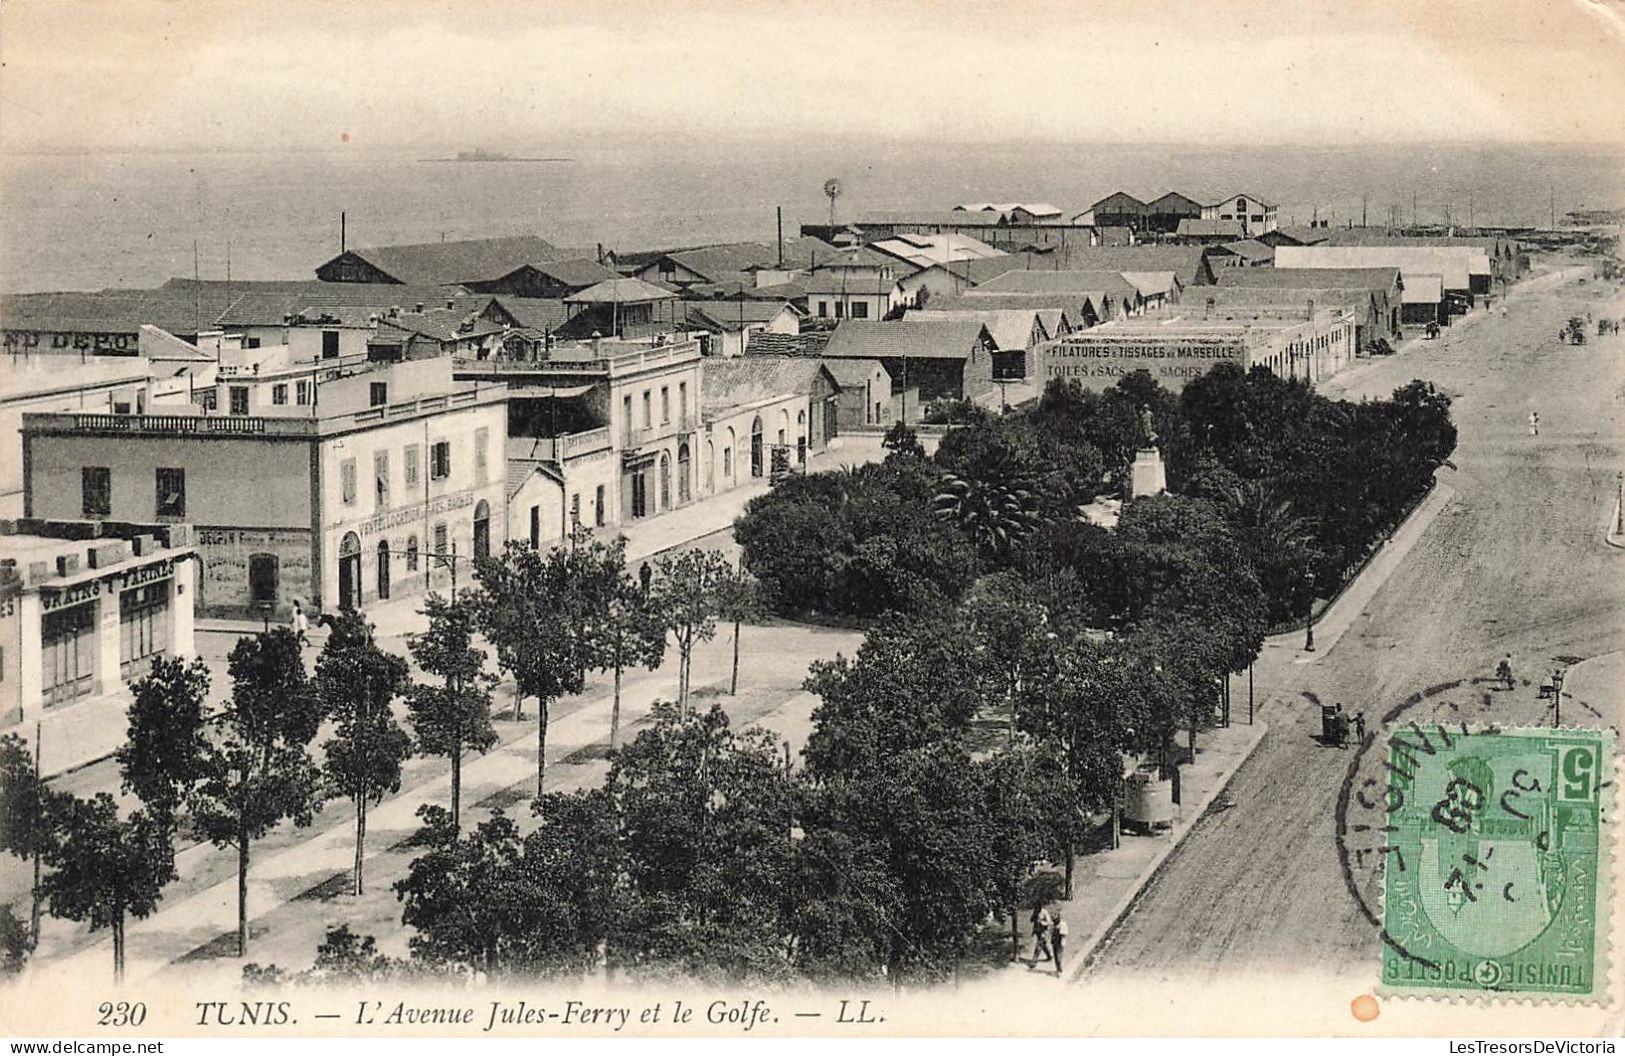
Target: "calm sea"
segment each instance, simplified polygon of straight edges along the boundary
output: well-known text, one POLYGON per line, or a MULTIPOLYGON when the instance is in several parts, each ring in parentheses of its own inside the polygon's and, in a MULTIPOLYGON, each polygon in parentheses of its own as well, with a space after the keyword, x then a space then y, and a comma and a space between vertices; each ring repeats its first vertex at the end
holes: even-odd
POLYGON ((33 155, 0 158, 0 287, 11 292, 153 285, 195 269, 205 277, 225 277, 228 254, 233 278, 302 278, 339 250, 339 212, 346 211, 350 246, 533 233, 569 247, 649 248, 699 242, 773 237, 775 205, 784 207, 786 233, 828 218, 824 179, 837 176, 845 187, 835 206, 841 219, 877 209, 945 209, 966 200, 1049 201, 1073 213, 1117 189, 1150 196, 1170 188, 1213 199, 1239 191, 1280 202, 1282 222, 1306 222, 1315 214, 1339 224, 1365 216, 1374 224, 1416 213, 1420 220, 1545 225, 1554 201, 1559 220, 1567 209, 1625 206, 1625 154, 1567 147, 1196 147, 811 143, 708 145, 680 141, 670 146, 593 150, 568 163, 424 162, 429 151, 394 152, 33 155))

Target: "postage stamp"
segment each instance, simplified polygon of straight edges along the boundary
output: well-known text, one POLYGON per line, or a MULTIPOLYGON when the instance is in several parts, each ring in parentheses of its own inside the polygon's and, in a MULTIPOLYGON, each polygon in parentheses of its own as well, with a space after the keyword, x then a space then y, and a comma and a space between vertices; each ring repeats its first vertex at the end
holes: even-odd
POLYGON ((1568 1001, 1603 1000, 1606 991, 1614 760, 1612 731, 1593 729, 1414 729, 1393 735, 1387 755, 1387 838, 1383 866, 1382 991, 1395 995, 1503 996, 1568 1001))

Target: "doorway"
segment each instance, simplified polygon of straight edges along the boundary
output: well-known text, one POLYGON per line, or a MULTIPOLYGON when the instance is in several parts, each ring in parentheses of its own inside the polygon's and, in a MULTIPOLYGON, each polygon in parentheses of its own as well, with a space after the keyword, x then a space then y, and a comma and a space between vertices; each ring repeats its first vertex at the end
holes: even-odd
POLYGON ((339 549, 339 595, 338 602, 340 608, 348 610, 359 608, 362 571, 361 549, 359 539, 355 533, 351 532, 344 536, 339 549))

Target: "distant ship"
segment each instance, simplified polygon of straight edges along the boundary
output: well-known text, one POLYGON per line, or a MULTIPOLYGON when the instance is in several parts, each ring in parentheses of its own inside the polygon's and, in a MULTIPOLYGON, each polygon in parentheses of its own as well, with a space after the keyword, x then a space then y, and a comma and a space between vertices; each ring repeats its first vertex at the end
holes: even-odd
POLYGON ((426 161, 481 162, 523 162, 527 163, 548 162, 570 162, 575 159, 555 157, 522 157, 480 149, 461 151, 451 158, 427 158, 422 160, 426 161))

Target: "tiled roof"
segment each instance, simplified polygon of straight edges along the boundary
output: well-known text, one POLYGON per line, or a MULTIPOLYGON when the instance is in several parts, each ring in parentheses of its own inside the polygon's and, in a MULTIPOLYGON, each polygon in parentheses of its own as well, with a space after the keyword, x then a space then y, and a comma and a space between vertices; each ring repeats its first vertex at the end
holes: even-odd
POLYGON ((558 248, 536 236, 511 236, 505 237, 419 244, 367 247, 348 251, 384 273, 405 284, 443 285, 494 279, 508 274, 528 263, 551 259, 561 254, 558 248))
POLYGON ((1312 289, 1317 288, 1360 288, 1386 290, 1398 283, 1400 269, 1395 267, 1336 268, 1220 268, 1217 273, 1218 286, 1247 286, 1312 289))
POLYGON ((814 356, 822 354, 831 336, 831 331, 811 331, 792 335, 763 332, 752 335, 747 347, 747 355, 772 354, 814 356))
POLYGON ((570 311, 563 300, 543 298, 520 297, 508 295, 497 295, 493 299, 513 317, 519 326, 541 332, 558 330, 570 316, 570 311))
POLYGON ((1311 245, 1327 242, 1333 232, 1329 229, 1312 227, 1305 225, 1298 226, 1281 226, 1277 228, 1275 233, 1284 236, 1301 245, 1311 245))
POLYGON ((618 272, 606 267, 590 257, 575 257, 559 260, 533 262, 529 265, 540 273, 564 285, 580 288, 588 287, 604 280, 618 277, 618 272))
POLYGON ((154 325, 173 334, 190 335, 214 328, 214 319, 232 303, 223 293, 178 293, 158 288, 154 290, 108 290, 93 292, 37 293, 0 295, 0 327, 11 330, 97 334, 137 333, 142 325, 154 325))
MULTIPOLYGON (((808 269, 825 262, 840 252, 839 247, 815 237, 802 235, 793 238, 787 237, 784 243, 783 260, 785 268, 808 269)), ((764 267, 777 267, 778 258, 776 247, 773 256, 764 267)))
POLYGON ((1006 292, 1029 293, 1079 293, 1091 291, 1104 291, 1116 298, 1135 300, 1139 295, 1138 289, 1117 271, 1065 271, 1024 270, 1007 272, 974 288, 969 294, 1006 292))
POLYGON ((845 320, 837 326, 824 354, 830 356, 873 358, 904 357, 950 359, 966 359, 986 330, 981 323, 971 319, 949 317, 929 320, 907 319, 892 321, 845 320))
MULTIPOLYGON (((868 274, 850 274, 844 269, 821 269, 807 278, 806 289, 807 294, 830 294, 860 296, 885 296, 897 283, 897 277, 881 279, 878 271, 868 274)), ((895 266, 907 269, 901 262, 892 262, 895 266)))
POLYGON ((890 377, 881 360, 857 357, 829 357, 822 361, 840 387, 847 388, 861 386, 872 379, 878 370, 883 377, 890 377))
POLYGON ((1151 271, 1149 272, 1122 272, 1121 277, 1138 291, 1144 298, 1159 295, 1170 295, 1178 291, 1179 285, 1177 278, 1172 271, 1151 271))
POLYGON ((471 313, 453 309, 438 308, 421 313, 404 312, 397 316, 381 321, 407 332, 424 336, 442 342, 473 339, 504 331, 503 327, 471 313))
POLYGON ((818 359, 804 356, 752 354, 738 357, 706 359, 701 368, 702 411, 710 414, 766 400, 788 396, 811 396, 815 390, 817 376, 825 370, 818 359))
POLYGON ((1181 218, 1176 233, 1181 236, 1198 237, 1218 237, 1239 238, 1244 234, 1241 222, 1237 220, 1186 218, 1181 218))
POLYGON ((741 274, 754 267, 776 262, 777 250, 762 243, 747 242, 717 245, 687 250, 673 251, 664 255, 688 270, 710 281, 723 281, 741 274))
POLYGON ((1116 272, 1173 270, 1186 288, 1198 284, 1210 273, 1203 258, 1204 246, 1137 245, 1133 246, 1081 246, 1074 241, 1054 251, 1055 267, 1062 270, 1107 271, 1116 272))
POLYGON ((785 301, 747 300, 685 301, 682 306, 686 312, 686 317, 690 324, 716 328, 729 331, 741 329, 747 325, 769 323, 788 309, 793 315, 798 314, 785 301))
POLYGON ((948 312, 1020 309, 1039 311, 1059 310, 1065 312, 1070 322, 1077 326, 1077 320, 1073 316, 1082 299, 1094 295, 1099 296, 1099 291, 1087 291, 1082 294, 1072 292, 1058 293, 985 293, 974 291, 962 296, 954 297, 943 296, 930 298, 927 305, 929 310, 948 312))
POLYGON ((1254 238, 1250 238, 1223 244, 1221 248, 1229 251, 1249 261, 1268 261, 1273 260, 1275 253, 1275 248, 1254 238))
POLYGON ((1443 277, 1438 275, 1407 273, 1405 287, 1402 293, 1402 302, 1407 304, 1416 303, 1428 303, 1437 304, 1443 300, 1443 277))
POLYGON ((631 277, 619 277, 601 282, 564 299, 566 304, 621 304, 673 299, 676 295, 664 287, 631 277))
POLYGON ((980 310, 938 310, 929 308, 925 310, 912 310, 905 313, 904 319, 966 319, 979 322, 986 327, 996 346, 1002 351, 1024 350, 1032 344, 1035 309, 999 308, 980 310))
POLYGON ((330 283, 317 280, 280 280, 225 283, 221 280, 200 280, 173 278, 162 289, 188 298, 201 291, 207 304, 211 297, 218 299, 231 294, 231 308, 216 315, 219 326, 281 326, 286 315, 311 307, 334 308, 369 308, 383 313, 393 306, 414 311, 416 305, 444 307, 449 300, 459 309, 476 310, 490 301, 489 295, 472 295, 455 286, 409 286, 394 284, 330 283))

